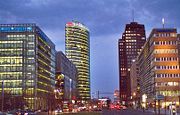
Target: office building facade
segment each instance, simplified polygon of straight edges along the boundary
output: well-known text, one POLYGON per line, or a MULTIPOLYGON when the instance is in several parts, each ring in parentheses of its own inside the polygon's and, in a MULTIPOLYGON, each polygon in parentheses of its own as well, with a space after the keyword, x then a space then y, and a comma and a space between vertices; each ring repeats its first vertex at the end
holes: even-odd
POLYGON ((125 31, 122 36, 122 39, 119 39, 118 47, 119 59, 119 79, 120 97, 120 102, 123 104, 127 104, 130 99, 131 95, 130 77, 130 69, 132 62, 132 60, 136 59, 137 56, 140 51, 146 40, 145 32, 145 28, 144 25, 140 24, 139 24, 136 22, 131 22, 131 23, 126 25, 125 31))
POLYGON ((78 71, 77 83, 77 87, 79 95, 79 99, 82 100, 89 100, 91 96, 90 95, 90 50, 89 31, 87 27, 80 23, 76 21, 72 21, 67 23, 65 29, 65 38, 66 36, 65 45, 65 53, 68 59, 73 62, 76 66, 78 71))
MULTIPOLYGON (((4 103, 4 107, 9 105, 7 104, 13 105, 11 109, 29 109, 33 110, 42 109, 46 110, 50 108, 51 103, 53 100, 54 95, 53 95, 55 83, 55 45, 51 41, 39 27, 34 24, 1 24, 0 27, 0 81, 4 83, 0 87, 4 87, 4 96, 9 95, 8 103, 4 103)), ((0 90, 2 94, 2 89, 0 89, 0 90)))
POLYGON ((139 72, 140 82, 140 91, 141 96, 146 94, 147 99, 147 103, 155 105, 156 104, 159 97, 163 97, 161 101, 160 102, 161 107, 166 107, 173 103, 176 103, 176 105, 179 105, 179 101, 180 91, 179 92, 180 84, 180 73, 179 64, 180 66, 179 59, 179 40, 177 36, 177 30, 173 28, 156 28, 154 29, 153 29, 148 39, 138 57, 139 72))
POLYGON ((61 107, 61 108, 68 109, 69 109, 69 104, 72 104, 76 100, 78 95, 76 86, 77 78, 77 69, 75 65, 67 58, 63 52, 59 51, 56 54, 56 84, 55 91, 56 95, 55 96, 57 100, 58 100, 61 107))

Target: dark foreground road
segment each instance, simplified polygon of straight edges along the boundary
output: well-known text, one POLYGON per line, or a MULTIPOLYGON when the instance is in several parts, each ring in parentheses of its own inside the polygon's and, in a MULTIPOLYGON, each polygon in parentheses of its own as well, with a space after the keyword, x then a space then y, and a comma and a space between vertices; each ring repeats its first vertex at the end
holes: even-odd
POLYGON ((148 111, 145 112, 138 110, 126 109, 128 110, 104 110, 102 111, 102 115, 155 115, 151 112, 146 112, 148 111))

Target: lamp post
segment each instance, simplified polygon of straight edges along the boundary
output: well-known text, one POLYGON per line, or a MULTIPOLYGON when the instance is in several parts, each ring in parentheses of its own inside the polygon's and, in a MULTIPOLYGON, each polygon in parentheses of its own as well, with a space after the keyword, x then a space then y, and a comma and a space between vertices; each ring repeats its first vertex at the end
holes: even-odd
POLYGON ((166 89, 167 85, 166 83, 165 85, 165 91, 166 91, 165 94, 165 115, 166 115, 166 110, 167 108, 166 103, 167 93, 167 89, 166 89))
POLYGON ((180 108, 180 81, 178 85, 179 86, 178 90, 179 88, 178 92, 179 90, 178 94, 179 93, 178 97, 179 103, 179 110, 180 108))
POLYGON ((137 106, 136 97, 136 92, 134 92, 133 94, 134 106, 135 110, 137 106))
POLYGON ((2 105, 1 108, 2 106, 1 110, 3 113, 4 103, 4 79, 2 82, 2 105))

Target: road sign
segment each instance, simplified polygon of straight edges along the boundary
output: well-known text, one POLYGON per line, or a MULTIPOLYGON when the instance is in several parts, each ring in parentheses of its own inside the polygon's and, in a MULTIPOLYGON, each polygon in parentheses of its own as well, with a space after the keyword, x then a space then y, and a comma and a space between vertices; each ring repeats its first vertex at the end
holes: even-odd
POLYGON ((157 95, 156 96, 156 100, 164 100, 164 95, 159 95, 161 94, 157 95))

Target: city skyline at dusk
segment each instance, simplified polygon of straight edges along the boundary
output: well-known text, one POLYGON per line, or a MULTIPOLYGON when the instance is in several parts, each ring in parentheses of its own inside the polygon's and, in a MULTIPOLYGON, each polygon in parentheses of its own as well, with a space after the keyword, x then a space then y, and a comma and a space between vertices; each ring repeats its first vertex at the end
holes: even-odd
POLYGON ((78 0, 74 1, 70 0, 57 0, 53 1, 49 0, 17 0, 15 1, 7 0, 5 1, 0 1, 0 9, 1 7, 0 16, 0 24, 29 23, 35 23, 42 28, 42 29, 56 45, 56 50, 65 52, 65 24, 73 20, 77 20, 85 24, 89 28, 90 32, 90 52, 91 56, 90 60, 91 64, 90 70, 91 68, 91 92, 101 91, 104 92, 112 92, 119 87, 118 56, 118 39, 120 39, 124 30, 126 24, 132 22, 132 12, 134 9, 134 18, 139 24, 145 24, 146 36, 149 36, 150 31, 155 27, 159 28, 163 27, 161 22, 162 18, 165 18, 165 27, 177 28, 178 33, 180 29, 180 23, 179 21, 180 15, 177 13, 180 9, 179 5, 180 1, 176 0, 171 1, 165 0, 159 0, 153 1, 149 0, 145 1, 141 0, 125 0, 121 1, 117 0, 106 0, 108 1, 98 0, 99 1, 94 0, 87 2, 88 1, 78 0))

